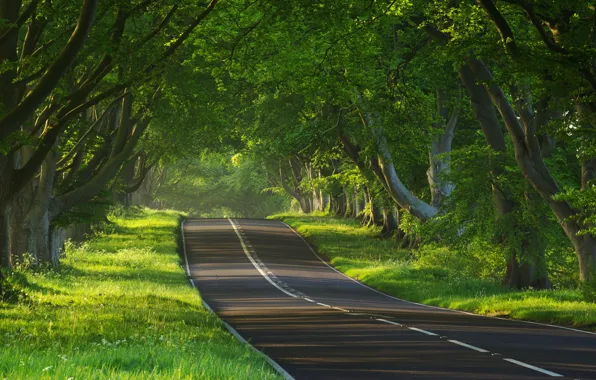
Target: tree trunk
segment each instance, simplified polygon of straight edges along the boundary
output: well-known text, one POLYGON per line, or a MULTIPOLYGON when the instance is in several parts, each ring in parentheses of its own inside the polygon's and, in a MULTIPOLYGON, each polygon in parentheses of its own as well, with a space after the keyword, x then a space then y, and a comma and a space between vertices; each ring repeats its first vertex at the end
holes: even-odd
POLYGON ((10 248, 9 225, 10 224, 9 217, 9 206, 4 206, 0 208, 0 267, 9 268, 12 266, 10 252, 10 248))
POLYGON ((449 174, 450 164, 450 158, 449 154, 452 149, 452 144, 459 116, 459 109, 455 109, 450 116, 449 111, 444 104, 446 100, 440 90, 437 90, 436 100, 437 106, 437 111, 441 120, 433 126, 433 130, 441 132, 434 136, 429 153, 429 167, 427 171, 427 176, 431 193, 431 205, 438 209, 443 198, 449 196, 452 192, 454 187, 452 183, 448 182, 444 177, 449 174))
MULTIPOLYGON (((589 234, 578 236, 581 227, 575 219, 581 212, 575 209, 566 201, 554 199, 560 190, 558 184, 546 166, 540 148, 540 143, 536 135, 536 120, 529 100, 518 93, 516 88, 512 86, 512 94, 517 106, 520 116, 519 119, 511 104, 500 87, 494 83, 494 78, 482 61, 475 59, 469 59, 468 64, 480 83, 493 83, 489 85, 484 85, 493 103, 503 118, 506 127, 513 142, 516 160, 524 176, 528 181, 542 196, 549 205, 575 249, 579 264, 580 280, 585 281, 590 278, 590 269, 596 260, 596 239, 589 234)), ((582 171, 582 184, 584 175, 591 173, 582 171)))
POLYGON ((382 233, 392 236, 398 229, 398 222, 393 208, 383 207, 383 226, 382 233))
POLYGON ((354 187, 353 194, 354 194, 353 201, 353 216, 354 218, 358 218, 361 214, 364 208, 363 201, 362 197, 361 197, 357 187, 354 187))
POLYGON ((406 236, 406 234, 401 227, 401 217, 399 208, 396 207, 394 210, 396 224, 397 228, 395 236, 396 240, 400 245, 403 244, 404 239, 406 236))
POLYGON ((343 193, 341 193, 335 197, 336 204, 335 213, 338 216, 344 216, 347 208, 346 205, 345 193, 341 192, 343 193))
MULTIPOLYGON (((383 174, 389 192, 391 196, 399 205, 421 221, 424 222, 438 214, 438 209, 426 203, 418 198, 408 190, 406 186, 402 183, 396 171, 391 154, 388 147, 386 138, 381 128, 374 128, 375 135, 379 157, 379 165, 383 174)), ((369 124, 371 123, 369 117, 369 124)))
POLYGON ((380 205, 378 200, 373 198, 371 202, 371 220, 374 225, 379 226, 383 226, 384 222, 383 209, 380 205))
POLYGON ((49 229, 48 254, 49 263, 54 267, 58 267, 60 263, 59 260, 61 255, 64 248, 65 240, 65 230, 61 228, 52 226, 50 224, 49 229))
POLYGON ((353 213, 353 201, 351 192, 348 189, 344 188, 342 194, 343 192, 343 198, 345 201, 345 208, 344 212, 342 216, 345 218, 351 218, 353 213))
MULTIPOLYGON (((14 84, 14 80, 16 76, 16 66, 14 63, 18 60, 17 47, 19 31, 15 28, 9 31, 9 29, 18 19, 22 4, 22 0, 12 0, 10 1, 0 1, 0 22, 4 26, 0 28, 0 36, 4 36, 5 33, 9 33, 0 44, 0 64, 3 68, 0 73, 0 107, 5 113, 11 110, 17 105, 18 99, 17 89, 14 84)), ((2 153, 0 156, 0 175, 2 176, 0 186, 0 267, 11 268, 9 224, 10 226, 9 213, 10 207, 7 201, 10 190, 13 166, 12 158, 11 154, 2 153)))
MULTIPOLYGON (((476 77, 470 68, 464 65, 459 70, 462 81, 468 91, 471 103, 471 107, 480 125, 487 144, 498 155, 489 157, 489 168, 493 181, 491 185, 493 202, 497 224, 509 219, 512 212, 518 206, 509 191, 502 189, 497 179, 505 174, 505 169, 503 163, 504 157, 507 153, 506 142, 500 126, 495 108, 489 94, 483 86, 477 83, 476 77)), ((536 269, 544 266, 544 251, 539 254, 535 263, 531 263, 526 260, 520 263, 520 255, 522 247, 511 247, 506 258, 506 273, 503 281, 505 285, 515 288, 526 288, 531 286, 535 288, 550 288, 550 282, 546 271, 542 272, 536 269)), ((503 234, 498 239, 499 243, 506 244, 507 234, 503 234)), ((522 242, 523 247, 528 242, 522 242)), ((518 227, 512 226, 510 228, 515 229, 518 227)))
MULTIPOLYGON (((10 223, 9 234, 11 259, 13 263, 23 263, 25 254, 32 254, 35 258, 36 252, 30 249, 28 242, 28 232, 25 228, 24 221, 31 209, 36 193, 37 181, 33 180, 23 187, 13 198, 11 202, 10 223)), ((15 154, 15 168, 18 169, 30 158, 30 151, 29 147, 25 147, 15 154)))
MULTIPOLYGON (((121 170, 120 177, 124 184, 125 188, 130 187, 133 183, 135 176, 135 169, 137 161, 136 157, 125 164, 121 170)), ((126 208, 130 208, 132 205, 132 199, 130 193, 122 191, 115 194, 116 200, 126 208)))
POLYGON ((311 205, 308 198, 303 196, 298 199, 299 203, 302 213, 307 214, 311 213, 311 205))

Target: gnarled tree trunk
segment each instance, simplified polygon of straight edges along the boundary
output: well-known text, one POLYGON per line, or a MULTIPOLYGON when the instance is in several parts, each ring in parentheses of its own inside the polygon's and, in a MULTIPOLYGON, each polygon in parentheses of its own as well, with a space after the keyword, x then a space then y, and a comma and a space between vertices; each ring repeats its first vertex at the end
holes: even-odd
POLYGON ((438 209, 430 205, 418 198, 407 189, 400 179, 396 171, 393 161, 391 153, 388 147, 386 138, 381 128, 374 128, 379 158, 379 165, 383 174, 387 188, 391 196, 399 205, 421 221, 424 222, 438 214, 438 209))
POLYGON ((446 102, 445 95, 439 90, 437 90, 436 100, 438 113, 441 121, 432 126, 437 133, 433 138, 429 152, 429 169, 426 171, 431 193, 431 205, 438 209, 444 197, 448 197, 452 193, 454 186, 444 178, 450 171, 450 153, 452 149, 452 144, 459 116, 459 108, 456 108, 449 116, 449 110, 445 104, 446 102))
MULTIPOLYGON (((488 146, 497 154, 490 157, 489 168, 493 182, 491 183, 492 197, 497 223, 504 223, 518 206, 509 192, 501 187, 496 179, 505 174, 505 168, 503 164, 504 157, 507 153, 506 143, 497 116, 496 110, 488 93, 482 85, 478 84, 475 76, 468 66, 463 65, 460 69, 460 76, 469 94, 472 109, 479 123, 488 146)), ((527 245, 527 242, 522 242, 520 247, 513 247, 507 252, 505 277, 503 281, 505 285, 515 288, 525 288, 529 287, 540 288, 551 288, 547 273, 538 269, 544 266, 544 252, 533 258, 523 257, 523 246, 527 245)), ((507 236, 503 233, 499 238, 500 243, 506 243, 507 236)))
MULTIPOLYGON (((540 143, 536 135, 535 117, 529 99, 522 97, 515 88, 512 88, 513 96, 516 101, 520 119, 500 87, 494 83, 494 78, 483 62, 477 59, 469 59, 468 64, 479 82, 483 83, 493 103, 503 118, 506 127, 513 142, 516 160, 524 176, 528 181, 545 200, 552 210, 568 238, 574 247, 579 264, 580 280, 585 281, 590 278, 590 272, 596 261, 596 239, 589 234, 579 235, 582 226, 576 221, 580 211, 573 208, 567 201, 555 199, 560 190, 559 186, 545 164, 540 148, 540 143)), ((591 171, 582 171, 582 177, 591 171)))

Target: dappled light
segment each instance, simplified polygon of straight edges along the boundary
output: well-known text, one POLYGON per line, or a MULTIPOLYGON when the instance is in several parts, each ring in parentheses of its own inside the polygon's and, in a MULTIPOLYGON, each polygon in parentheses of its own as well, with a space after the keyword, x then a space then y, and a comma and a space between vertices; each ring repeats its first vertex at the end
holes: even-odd
POLYGON ((233 373, 236 378, 250 378, 257 373, 260 378, 273 377, 265 362, 243 347, 222 331, 220 322, 202 306, 200 297, 188 285, 179 265, 179 256, 176 250, 177 228, 180 215, 174 212, 158 212, 144 211, 134 216, 112 219, 111 233, 99 233, 91 242, 80 245, 68 244, 59 269, 41 268, 32 273, 23 272, 24 279, 19 285, 28 298, 18 304, 4 304, 0 309, 0 328, 3 337, 0 355, 0 374, 8 378, 112 378, 117 377, 146 378, 172 378, 187 373, 212 378, 226 377, 233 373), (236 363, 233 369, 226 364, 230 359, 236 363))
POLYGON ((0 338, 0 378, 293 378, 501 378, 538 376, 596 378, 590 360, 596 327, 596 14, 594 0, 552 1, 508 0, 443 1, 437 0, 126 0, 0 0, 0 338))
MULTIPOLYGON (((595 337, 578 332, 468 314, 425 306, 389 297, 351 280, 322 262, 299 235, 279 221, 247 219, 192 219, 185 222, 186 259, 193 280, 210 306, 246 339, 280 363, 291 374, 299 378, 320 377, 322 373, 341 378, 413 376, 429 379, 439 375, 448 378, 536 378, 534 374, 503 364, 503 354, 560 373, 584 377, 595 376, 596 369, 584 367, 596 353, 595 337), (450 342, 455 340, 496 354, 476 354, 450 342), (233 241, 237 230, 241 245, 233 241), (275 277, 275 286, 270 280, 275 277)), ((320 230, 309 232, 308 236, 325 250, 328 243, 320 230)), ((326 226, 333 227, 327 220, 326 226)))

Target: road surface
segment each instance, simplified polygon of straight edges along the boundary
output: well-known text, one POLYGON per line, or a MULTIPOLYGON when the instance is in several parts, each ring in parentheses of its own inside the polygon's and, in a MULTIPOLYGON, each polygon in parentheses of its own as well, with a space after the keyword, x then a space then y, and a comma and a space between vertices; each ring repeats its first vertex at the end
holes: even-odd
POLYGON ((411 303, 379 293, 339 273, 322 261, 302 238, 281 221, 245 219, 190 219, 184 223, 184 241, 189 275, 204 299, 218 315, 255 347, 265 353, 296 379, 383 379, 542 379, 552 377, 576 379, 596 379, 596 335, 563 328, 484 317, 411 303))

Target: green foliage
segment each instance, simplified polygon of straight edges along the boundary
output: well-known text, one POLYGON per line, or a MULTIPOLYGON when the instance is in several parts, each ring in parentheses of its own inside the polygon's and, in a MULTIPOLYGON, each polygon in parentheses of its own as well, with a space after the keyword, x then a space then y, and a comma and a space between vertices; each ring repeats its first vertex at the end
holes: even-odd
POLYGON ((493 256, 481 246, 471 247, 467 258, 445 247, 428 245, 418 251, 415 259, 406 251, 398 249, 395 241, 378 239, 378 229, 363 228, 355 221, 338 218, 278 214, 271 217, 283 220, 307 238, 333 266, 344 273, 388 294, 415 302, 467 311, 485 315, 504 317, 594 329, 596 318, 596 304, 585 301, 584 296, 580 290, 563 289, 552 291, 537 291, 533 290, 515 291, 502 286, 489 276, 481 278, 485 265, 490 269, 490 263, 481 257, 482 253, 493 256))
POLYGON ((561 200, 565 200, 571 203, 575 207, 584 211, 573 218, 575 220, 583 227, 579 234, 587 234, 596 235, 596 181, 592 181, 582 189, 568 188, 557 196, 557 199, 561 200))
POLYGON ((116 227, 112 233, 106 233, 82 245, 68 244, 65 251, 66 258, 60 269, 43 269, 33 272, 16 272, 8 276, 2 288, 11 283, 13 292, 0 298, 0 334, 3 346, 0 352, 0 376, 4 378, 80 378, 113 379, 175 378, 244 379, 254 378, 273 379, 278 377, 264 359, 227 333, 219 319, 203 307, 199 295, 189 284, 179 264, 179 256, 176 250, 179 214, 175 212, 144 210, 110 219, 116 227))
POLYGON ((584 299, 589 302, 596 302, 596 275, 595 277, 596 272, 592 270, 592 273, 590 279, 581 283, 579 288, 584 299))
POLYGON ((269 186, 264 167, 258 162, 247 156, 223 154, 204 154, 201 158, 192 160, 182 160, 174 165, 166 166, 167 176, 166 182, 156 188, 154 198, 164 206, 183 210, 193 214, 205 217, 219 217, 223 216, 232 217, 264 217, 274 212, 286 209, 289 204, 287 197, 277 194, 273 191, 266 190, 269 186))
POLYGON ((52 223, 56 227, 61 227, 65 228, 74 224, 97 224, 105 221, 105 217, 108 212, 114 205, 114 203, 110 196, 110 192, 106 191, 102 191, 101 194, 89 202, 79 204, 63 213, 52 223))

